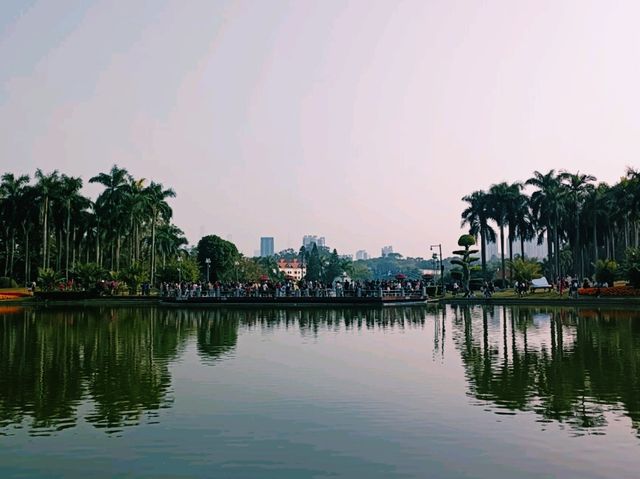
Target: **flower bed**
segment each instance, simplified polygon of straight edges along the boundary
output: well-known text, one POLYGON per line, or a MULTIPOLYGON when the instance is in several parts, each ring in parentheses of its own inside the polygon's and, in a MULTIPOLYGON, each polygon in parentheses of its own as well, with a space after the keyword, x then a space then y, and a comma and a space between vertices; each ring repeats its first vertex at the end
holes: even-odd
POLYGON ((599 296, 602 297, 640 297, 640 289, 633 288, 629 286, 618 286, 614 287, 592 288, 582 288, 578 290, 579 296, 595 297, 599 296))
POLYGON ((16 299, 18 298, 27 297, 31 296, 31 294, 27 292, 23 291, 0 291, 0 300, 16 299))

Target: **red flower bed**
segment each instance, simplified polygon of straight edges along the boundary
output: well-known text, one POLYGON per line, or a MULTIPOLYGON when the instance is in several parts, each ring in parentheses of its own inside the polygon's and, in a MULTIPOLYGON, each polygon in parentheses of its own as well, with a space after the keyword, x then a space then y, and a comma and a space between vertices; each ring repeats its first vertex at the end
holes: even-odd
POLYGON ((640 289, 633 288, 629 286, 619 286, 615 287, 591 288, 582 288, 577 291, 580 296, 590 296, 594 297, 598 296, 605 297, 640 297, 640 289))
POLYGON ((6 292, 0 292, 0 300, 10 300, 30 296, 30 294, 22 292, 16 291, 10 291, 6 292))

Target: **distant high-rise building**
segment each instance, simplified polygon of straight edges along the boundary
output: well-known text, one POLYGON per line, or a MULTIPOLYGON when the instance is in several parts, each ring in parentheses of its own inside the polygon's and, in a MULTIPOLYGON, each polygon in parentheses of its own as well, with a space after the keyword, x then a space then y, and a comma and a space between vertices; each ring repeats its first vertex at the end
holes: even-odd
MULTIPOLYGON (((547 257, 547 244, 544 240, 542 244, 537 244, 537 240, 527 241, 524 244, 524 252, 526 258, 534 258, 541 260, 547 257)), ((486 253, 487 261, 494 257, 499 259, 501 255, 500 247, 496 242, 488 242, 486 246, 486 253)), ((513 256, 520 256, 521 252, 521 248, 519 238, 513 243, 513 256)), ((509 249, 508 242, 505 241, 505 257, 509 257, 509 249)))
POLYGON ((322 248, 326 246, 325 241, 325 237, 321 237, 314 235, 306 235, 304 236, 303 237, 303 246, 307 249, 311 249, 313 246, 313 244, 316 244, 318 248, 322 248))
POLYGON ((261 237, 260 242, 260 256, 263 257, 273 256, 275 251, 274 246, 274 237, 261 237))
POLYGON ((381 252, 381 256, 384 257, 388 256, 388 255, 393 253, 393 247, 390 245, 382 247, 381 252))
POLYGON ((358 260, 365 260, 369 259, 369 257, 368 253, 364 250, 358 250, 355 255, 357 261, 358 260))

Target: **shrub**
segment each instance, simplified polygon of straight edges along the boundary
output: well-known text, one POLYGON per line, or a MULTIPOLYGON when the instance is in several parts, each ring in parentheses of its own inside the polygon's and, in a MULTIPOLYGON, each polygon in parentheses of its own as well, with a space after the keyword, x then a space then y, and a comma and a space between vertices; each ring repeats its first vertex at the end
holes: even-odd
POLYGON ((15 288, 17 287, 17 283, 12 278, 6 277, 0 277, 0 288, 15 288))
POLYGON ((530 283, 532 279, 538 278, 542 276, 541 264, 536 261, 519 258, 509 262, 510 267, 513 269, 513 278, 519 282, 530 283))
POLYGON ((606 283, 609 287, 613 287, 616 273, 618 266, 616 262, 608 259, 598 260, 595 264, 595 278, 598 283, 606 283))
POLYGON ((62 280, 62 277, 54 270, 50 268, 38 268, 38 283, 40 283, 40 287, 45 291, 50 291, 54 290, 57 283, 62 280))
POLYGON ((636 288, 640 287, 640 249, 636 248, 629 248, 626 252, 624 266, 623 270, 625 275, 631 286, 636 288))

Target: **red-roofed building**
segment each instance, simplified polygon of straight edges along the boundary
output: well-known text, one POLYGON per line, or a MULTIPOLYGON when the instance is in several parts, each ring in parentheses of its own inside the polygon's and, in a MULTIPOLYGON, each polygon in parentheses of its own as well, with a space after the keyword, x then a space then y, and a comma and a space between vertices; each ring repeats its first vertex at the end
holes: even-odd
POLYGON ((284 273, 284 275, 290 278, 297 280, 301 280, 306 274, 306 266, 300 262, 297 258, 289 260, 283 259, 278 260, 278 268, 280 272, 284 273))

